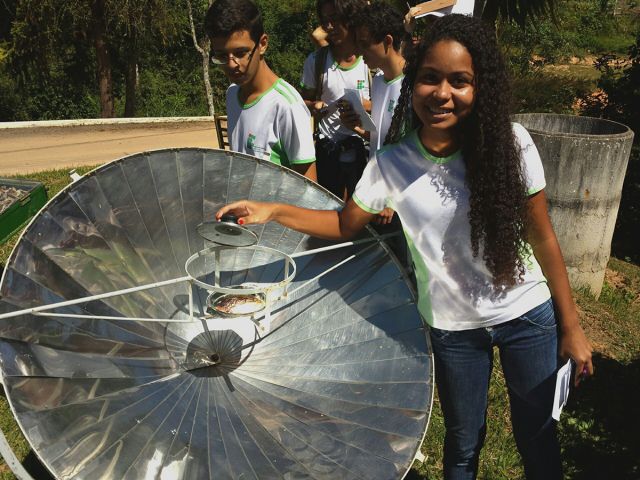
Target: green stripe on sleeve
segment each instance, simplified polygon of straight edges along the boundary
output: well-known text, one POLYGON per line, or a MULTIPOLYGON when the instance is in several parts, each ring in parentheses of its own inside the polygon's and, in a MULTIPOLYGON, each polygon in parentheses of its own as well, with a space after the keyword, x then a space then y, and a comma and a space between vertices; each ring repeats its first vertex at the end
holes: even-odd
POLYGON ((528 195, 530 196, 537 193, 541 191, 545 188, 545 185, 541 185, 543 186, 535 186, 528 189, 527 194, 528 195))
POLYGON ((376 210, 369 207, 365 204, 354 194, 353 193, 352 198, 357 205, 363 210, 369 213, 373 214, 377 214, 381 212, 383 210, 376 210))
POLYGON ((316 161, 316 158, 314 157, 313 158, 303 159, 299 159, 293 160, 292 159, 291 164, 305 164, 312 163, 316 161))
POLYGON ((285 151, 281 142, 279 141, 273 145, 272 144, 270 155, 270 161, 276 164, 284 166, 289 168, 289 162, 285 151))
POLYGON ((279 94, 283 96, 288 103, 291 104, 295 103, 295 98, 293 98, 284 85, 278 79, 278 81, 274 87, 274 88, 279 94))
POLYGON ((297 91, 289 84, 284 81, 282 82, 281 82, 280 86, 287 91, 292 99, 292 103, 296 101, 298 96, 297 91))

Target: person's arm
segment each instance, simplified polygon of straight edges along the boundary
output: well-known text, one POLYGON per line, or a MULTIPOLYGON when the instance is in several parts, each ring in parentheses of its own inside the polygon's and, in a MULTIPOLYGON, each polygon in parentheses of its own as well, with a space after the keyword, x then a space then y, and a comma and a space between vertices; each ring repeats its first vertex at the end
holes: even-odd
POLYGON ((291 169, 303 175, 310 180, 317 182, 317 174, 316 161, 308 163, 295 164, 291 165, 291 169))
POLYGON ((324 102, 320 100, 316 100, 316 88, 301 88, 301 95, 303 99, 305 104, 314 118, 319 119, 322 117, 324 112, 322 110, 327 106, 324 102))
POLYGON ((579 384, 583 374, 593 375, 594 370, 592 362, 592 347, 579 323, 577 311, 573 298, 565 265, 558 242, 549 218, 544 190, 529 197, 528 205, 529 211, 529 225, 527 233, 528 241, 548 283, 557 313, 560 330, 559 356, 566 361, 569 357, 576 362, 575 385, 579 384))
POLYGON ((326 106, 323 101, 317 100, 318 90, 317 80, 318 75, 316 71, 317 55, 320 55, 321 50, 319 50, 307 57, 304 63, 302 76, 299 90, 305 104, 313 117, 317 120, 319 120, 321 116, 321 110, 326 106))
POLYGON ((249 224, 263 224, 271 221, 275 221, 287 227, 315 237, 331 240, 347 240, 354 237, 367 224, 374 218, 375 214, 367 212, 359 207, 353 200, 349 200, 342 211, 326 210, 315 210, 279 203, 267 203, 242 200, 222 207, 216 214, 218 221, 224 214, 233 213, 238 219, 238 223, 242 225, 249 224))
POLYGON ((298 101, 279 109, 274 125, 280 145, 287 160, 287 166, 293 170, 303 175, 312 181, 317 182, 317 176, 315 160, 315 150, 310 116, 308 110, 298 101))

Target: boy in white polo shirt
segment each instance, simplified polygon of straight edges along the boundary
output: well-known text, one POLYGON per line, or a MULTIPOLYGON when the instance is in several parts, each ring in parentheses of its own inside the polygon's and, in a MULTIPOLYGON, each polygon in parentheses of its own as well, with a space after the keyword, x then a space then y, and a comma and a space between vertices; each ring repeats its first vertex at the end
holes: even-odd
POLYGON ((337 108, 336 101, 344 96, 346 88, 356 90, 367 109, 370 105, 369 82, 369 70, 360 56, 356 55, 355 50, 353 22, 355 13, 366 5, 366 0, 316 0, 316 7, 321 26, 327 33, 328 46, 320 49, 308 56, 305 62, 301 81, 302 95, 307 105, 316 119, 317 125, 315 152, 318 164, 318 182, 340 198, 349 198, 361 175, 368 155, 364 142, 351 130, 342 125, 337 108))
POLYGON ((232 150, 257 156, 292 169, 316 182, 315 155, 312 135, 310 114, 301 97, 295 89, 271 70, 264 59, 268 44, 268 37, 264 32, 261 13, 251 0, 216 0, 208 10, 205 21, 205 29, 211 41, 211 62, 221 67, 232 84, 227 90, 226 99, 229 138, 232 150))
MULTIPOLYGON (((405 61, 401 51, 404 41, 409 38, 405 31, 402 14, 382 0, 374 0, 365 8, 360 11, 356 18, 356 48, 370 69, 378 69, 379 73, 373 77, 371 96, 371 116, 377 130, 370 132, 361 127, 359 117, 347 102, 341 104, 341 122, 364 138, 370 140, 370 158, 383 145, 401 91, 405 61)), ((387 224, 391 222, 394 211, 386 207, 375 220, 380 224, 387 224)))

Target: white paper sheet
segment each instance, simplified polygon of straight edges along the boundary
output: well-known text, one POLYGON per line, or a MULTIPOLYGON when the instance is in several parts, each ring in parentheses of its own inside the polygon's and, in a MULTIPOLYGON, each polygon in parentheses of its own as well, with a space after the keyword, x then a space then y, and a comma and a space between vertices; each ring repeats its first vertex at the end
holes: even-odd
POLYGON ((370 116, 366 111, 362 103, 359 92, 354 89, 345 89, 345 95, 339 100, 345 100, 349 102, 354 110, 358 115, 361 122, 361 126, 365 131, 374 132, 376 131, 376 127, 370 116))
POLYGON ((552 413, 552 417, 557 421, 559 421, 560 415, 564 406, 566 405, 570 390, 572 363, 570 359, 567 363, 558 370, 556 380, 556 386, 554 396, 554 400, 552 413))

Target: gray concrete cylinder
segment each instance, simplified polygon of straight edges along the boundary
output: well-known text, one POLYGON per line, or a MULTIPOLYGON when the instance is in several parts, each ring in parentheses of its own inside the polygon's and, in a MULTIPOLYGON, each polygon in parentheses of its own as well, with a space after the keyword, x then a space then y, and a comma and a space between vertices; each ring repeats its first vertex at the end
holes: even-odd
POLYGON ((514 115, 513 119, 524 126, 530 133, 539 151, 544 166, 547 185, 545 189, 548 200, 550 217, 561 247, 566 264, 572 288, 587 287, 598 297, 602 288, 606 266, 610 257, 611 241, 616 221, 624 178, 631 150, 634 133, 631 129, 620 123, 596 118, 540 113, 514 115))

